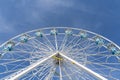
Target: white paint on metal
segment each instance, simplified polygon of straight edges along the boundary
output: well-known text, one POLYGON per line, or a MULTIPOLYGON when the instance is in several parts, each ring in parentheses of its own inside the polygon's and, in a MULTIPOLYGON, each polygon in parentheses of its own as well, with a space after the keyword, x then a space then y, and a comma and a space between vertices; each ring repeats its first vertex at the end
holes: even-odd
POLYGON ((22 72, 15 74, 17 73, 12 74, 11 76, 6 79, 3 80, 17 80, 21 77, 26 74, 32 70, 37 67, 44 62, 56 55, 58 53, 55 53, 51 55, 42 60, 40 58, 41 61, 38 60, 37 62, 29 66, 23 71, 20 71, 22 72))
POLYGON ((89 73, 95 77, 99 80, 109 80, 95 72, 88 68, 84 66, 72 59, 61 53, 59 53, 61 56, 68 60, 72 62, 76 65, 80 67, 82 69, 89 73))

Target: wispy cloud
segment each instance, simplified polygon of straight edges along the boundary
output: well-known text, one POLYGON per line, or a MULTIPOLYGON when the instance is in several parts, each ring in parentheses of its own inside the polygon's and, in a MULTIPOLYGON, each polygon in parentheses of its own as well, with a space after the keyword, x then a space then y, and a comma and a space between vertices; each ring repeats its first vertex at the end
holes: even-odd
MULTIPOLYGON (((27 26, 31 25, 31 24, 36 26, 35 24, 41 23, 46 24, 48 24, 45 22, 51 22, 52 25, 54 22, 55 21, 60 24, 64 26, 64 24, 69 22, 70 25, 72 25, 74 26, 72 27, 79 25, 77 26, 82 25, 82 28, 92 28, 89 26, 97 26, 93 28, 96 29, 98 29, 101 25, 102 23, 98 21, 97 23, 95 22, 96 23, 90 22, 86 23, 88 22, 84 19, 88 19, 86 17, 86 15, 81 15, 81 13, 87 13, 87 15, 94 14, 94 8, 89 5, 86 4, 81 1, 78 4, 77 1, 67 0, 33 0, 35 1, 31 0, 19 0, 21 1, 12 0, 13 7, 14 7, 12 11, 14 11, 9 13, 16 15, 13 18, 12 24, 11 21, 7 21, 7 16, 5 19, 4 16, 0 15, 0 27, 2 27, 2 29, 0 29, 0 32, 4 32, 13 31, 17 29, 18 27, 19 29, 19 25, 23 25, 21 26, 27 25, 27 26), (64 17, 63 18, 65 22, 61 22, 63 21, 58 19, 63 19, 60 17, 64 17), (18 12, 19 10, 20 14, 16 14, 15 13, 15 11, 18 12), (22 16, 16 19, 16 17, 20 16, 21 14, 22 16), (53 18, 55 20, 52 23, 53 18), (74 12, 74 11, 78 11, 79 12, 74 12), (52 15, 53 17, 52 19, 51 17, 52 15), (51 16, 48 16, 49 15, 51 16)), ((42 24, 39 24, 39 25, 40 26, 42 24)), ((10 14, 9 16, 11 16, 10 14)))
POLYGON ((15 5, 18 6, 20 9, 22 5, 24 13, 26 20, 27 21, 34 22, 39 21, 43 22, 47 15, 51 14, 49 13, 60 14, 58 13, 64 9, 64 8, 68 8, 72 7, 74 3, 72 1, 64 0, 65 1, 61 0, 33 0, 35 1, 31 0, 31 1, 26 0, 22 0, 20 4, 19 2, 19 5, 15 5))
POLYGON ((6 21, 4 17, 2 17, 1 13, 0 15, 0 33, 8 33, 14 31, 14 29, 10 23, 6 21))

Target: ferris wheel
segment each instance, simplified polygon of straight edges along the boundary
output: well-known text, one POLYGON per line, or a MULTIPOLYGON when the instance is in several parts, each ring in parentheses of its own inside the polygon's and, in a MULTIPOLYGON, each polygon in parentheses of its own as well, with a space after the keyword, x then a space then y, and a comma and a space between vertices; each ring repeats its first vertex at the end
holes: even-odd
POLYGON ((48 28, 43 28, 30 31, 21 34, 7 41, 1 45, 0 46, 0 80, 120 80, 120 47, 110 40, 100 35, 93 32, 81 29, 76 28, 62 27, 52 27, 48 28))

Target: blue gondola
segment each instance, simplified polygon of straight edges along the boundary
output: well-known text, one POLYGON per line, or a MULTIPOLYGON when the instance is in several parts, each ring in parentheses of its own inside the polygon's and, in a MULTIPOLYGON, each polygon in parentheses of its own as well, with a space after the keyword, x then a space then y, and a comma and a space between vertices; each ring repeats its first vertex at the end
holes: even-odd
POLYGON ((15 44, 12 42, 8 42, 4 47, 4 51, 12 51, 13 47, 15 44))
POLYGON ((0 58, 2 55, 3 54, 0 54, 0 58))
POLYGON ((115 46, 113 44, 109 43, 107 46, 109 50, 110 50, 113 55, 116 54, 117 54, 117 50, 115 46))
POLYGON ((111 47, 111 51, 113 55, 117 53, 117 51, 115 47, 111 47))
POLYGON ((95 43, 98 45, 103 45, 104 44, 104 40, 102 38, 98 37, 95 38, 95 43))

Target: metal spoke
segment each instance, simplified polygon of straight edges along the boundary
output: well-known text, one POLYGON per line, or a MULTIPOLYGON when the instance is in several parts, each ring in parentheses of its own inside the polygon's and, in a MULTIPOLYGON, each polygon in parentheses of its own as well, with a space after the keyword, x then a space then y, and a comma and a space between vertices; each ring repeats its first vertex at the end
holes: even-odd
POLYGON ((60 27, 48 27, 50 28, 45 28, 29 31, 21 34, 12 38, 1 45, 0 46, 0 80, 52 80, 102 80, 119 80, 120 76, 116 76, 120 74, 120 47, 116 44, 110 40, 100 35, 93 32, 81 29, 76 28, 60 27))

